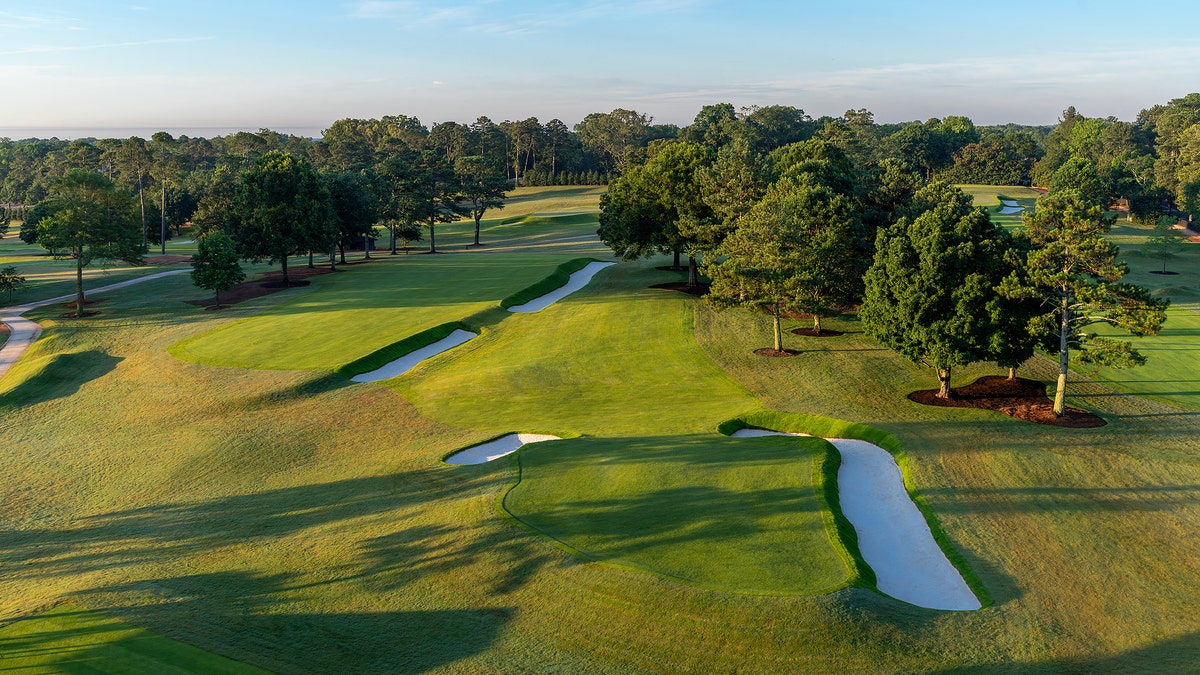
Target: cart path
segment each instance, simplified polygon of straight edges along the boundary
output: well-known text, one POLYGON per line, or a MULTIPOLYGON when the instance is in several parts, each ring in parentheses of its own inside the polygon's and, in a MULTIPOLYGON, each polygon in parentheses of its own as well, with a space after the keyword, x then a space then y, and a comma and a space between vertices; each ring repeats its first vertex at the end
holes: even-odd
MULTIPOLYGON (((76 294, 72 293, 13 307, 0 308, 0 322, 8 326, 11 332, 10 336, 0 349, 0 377, 3 377, 41 333, 41 325, 22 317, 25 312, 38 308, 75 299, 76 294)), ((92 289, 87 292, 89 296, 164 277, 185 273, 191 270, 181 269, 156 273, 137 278, 92 289)))

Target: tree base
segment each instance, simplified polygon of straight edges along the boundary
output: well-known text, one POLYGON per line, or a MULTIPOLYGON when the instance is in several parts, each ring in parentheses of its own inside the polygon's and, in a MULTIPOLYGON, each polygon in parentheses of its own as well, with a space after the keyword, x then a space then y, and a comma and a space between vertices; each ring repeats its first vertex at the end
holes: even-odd
POLYGON ((1045 425, 1072 428, 1093 428, 1105 426, 1108 422, 1095 414, 1075 408, 1068 407, 1062 416, 1056 416, 1053 411, 1053 402, 1046 394, 1047 384, 1023 378, 1009 379, 1003 376, 985 376, 966 386, 952 389, 953 399, 937 398, 937 390, 923 390, 910 393, 907 398, 917 403, 931 406, 973 408, 996 411, 1022 420, 1045 425))
POLYGON ((753 354, 760 356, 779 358, 791 357, 799 355, 801 351, 787 349, 777 350, 773 348, 762 348, 754 350, 753 354))

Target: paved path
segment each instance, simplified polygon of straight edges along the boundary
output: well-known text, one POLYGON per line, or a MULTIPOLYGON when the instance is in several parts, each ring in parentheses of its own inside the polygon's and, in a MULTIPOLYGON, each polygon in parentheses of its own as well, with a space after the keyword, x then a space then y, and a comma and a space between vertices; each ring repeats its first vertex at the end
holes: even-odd
MULTIPOLYGON (((11 332, 10 336, 0 349, 0 377, 3 377, 41 333, 41 326, 33 321, 23 318, 22 314, 33 309, 75 299, 77 294, 73 293, 14 307, 0 308, 0 323, 6 324, 11 332)), ((152 274, 134 279, 89 290, 88 296, 160 278, 185 273, 191 270, 172 270, 152 274)))

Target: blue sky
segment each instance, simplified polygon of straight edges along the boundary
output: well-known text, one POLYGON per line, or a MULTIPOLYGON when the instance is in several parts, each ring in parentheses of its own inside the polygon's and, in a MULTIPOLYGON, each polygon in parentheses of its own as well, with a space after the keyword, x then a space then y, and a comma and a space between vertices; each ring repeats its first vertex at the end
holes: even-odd
POLYGON ((426 122, 557 117, 572 125, 588 113, 630 107, 663 122, 687 124, 703 104, 794 105, 816 116, 867 107, 883 122, 959 114, 981 123, 1053 123, 1069 104, 1085 115, 1131 119, 1142 109, 1200 89, 1200 2, 950 2, 649 0, 429 2, 422 0, 128 2, 0 0, 0 80, 5 84, 0 135, 80 136, 96 130, 145 134, 157 129, 201 135, 264 127, 316 136, 336 118, 408 114, 426 122))

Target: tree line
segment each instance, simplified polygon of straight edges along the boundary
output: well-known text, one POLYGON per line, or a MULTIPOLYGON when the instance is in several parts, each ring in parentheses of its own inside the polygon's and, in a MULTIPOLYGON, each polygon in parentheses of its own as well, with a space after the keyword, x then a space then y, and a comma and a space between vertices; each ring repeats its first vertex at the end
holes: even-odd
MULTIPOLYGON (((953 368, 989 360, 1014 371, 1040 347, 1059 357, 1059 372, 1054 409, 1060 416, 1065 410, 1066 377, 1072 352, 1091 362, 1124 368, 1145 362, 1130 342, 1096 336, 1091 327, 1103 323, 1137 334, 1156 334, 1164 321, 1167 302, 1121 280, 1127 271, 1105 233, 1111 225, 1106 207, 1118 198, 1131 199, 1112 191, 1111 172, 1104 174, 1082 149, 1072 149, 1050 173, 1049 190, 1016 233, 997 226, 972 198, 942 178, 928 154, 871 155, 851 135, 831 135, 829 123, 819 131, 800 114, 787 117, 793 124, 767 126, 727 105, 706 107, 677 138, 648 143, 642 162, 626 166, 601 200, 598 236, 620 257, 633 259, 659 253, 673 254, 676 268, 688 257, 688 286, 698 286, 701 273, 712 281, 705 297, 715 308, 743 307, 761 311, 772 319, 773 354, 784 355, 781 319, 802 314, 813 317, 812 333, 821 333, 821 319, 856 306, 865 331, 893 350, 936 371, 940 397, 950 397, 953 368)), ((910 147, 913 139, 942 137, 974 138, 968 121, 960 118, 906 127, 889 137, 896 147, 910 147)), ((1046 137, 1051 140, 1066 129, 1066 119, 1046 137)), ((1171 102, 1185 106, 1192 97, 1171 102)))

